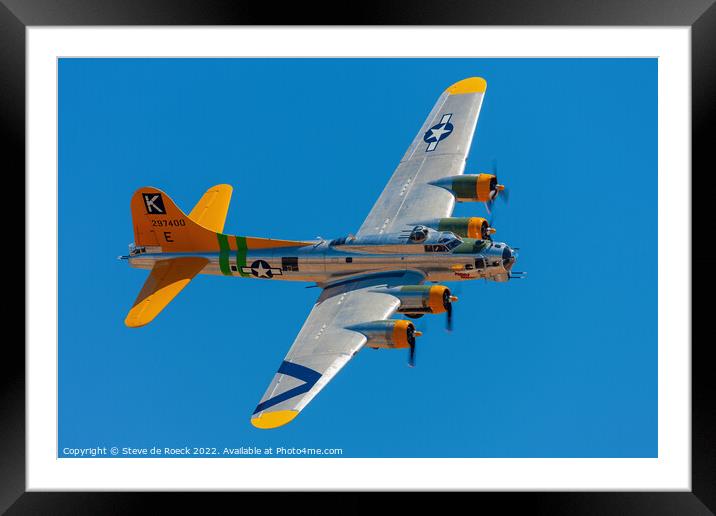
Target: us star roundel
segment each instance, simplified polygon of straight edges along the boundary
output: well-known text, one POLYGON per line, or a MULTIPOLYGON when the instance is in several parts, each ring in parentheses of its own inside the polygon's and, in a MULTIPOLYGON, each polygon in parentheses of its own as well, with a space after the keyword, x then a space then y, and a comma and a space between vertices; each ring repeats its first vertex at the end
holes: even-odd
POLYGON ((255 277, 262 278, 271 278, 275 275, 281 275, 282 273, 281 268, 272 268, 266 261, 262 260, 257 260, 252 263, 250 267, 242 267, 242 272, 251 274, 255 277))
POLYGON ((439 142, 449 137, 453 130, 453 125, 449 122, 453 114, 446 114, 442 116, 440 123, 437 124, 429 129, 424 135, 424 141, 429 144, 427 145, 426 152, 434 151, 438 146, 439 142))

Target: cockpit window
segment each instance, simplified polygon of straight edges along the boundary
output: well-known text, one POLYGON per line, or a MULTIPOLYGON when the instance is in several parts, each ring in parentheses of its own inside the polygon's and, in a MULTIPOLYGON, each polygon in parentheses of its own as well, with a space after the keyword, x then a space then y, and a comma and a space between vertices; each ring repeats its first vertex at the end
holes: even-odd
POLYGON ((462 243, 462 241, 456 238, 457 239, 454 239, 450 242, 447 245, 448 250, 451 250, 458 246, 462 243))
POLYGON ((433 245, 426 245, 424 246, 425 250, 425 252, 447 252, 448 248, 444 245, 439 244, 435 244, 433 245))
POLYGON ((451 250, 458 246, 463 242, 462 239, 452 233, 448 233, 441 236, 438 241, 439 243, 444 245, 448 249, 446 250, 451 250))

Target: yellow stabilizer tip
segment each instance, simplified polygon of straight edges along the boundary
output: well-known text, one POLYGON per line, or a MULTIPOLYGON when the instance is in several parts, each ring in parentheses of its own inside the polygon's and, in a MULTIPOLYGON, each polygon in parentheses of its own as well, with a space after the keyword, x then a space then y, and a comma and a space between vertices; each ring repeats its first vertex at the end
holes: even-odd
POLYGON ((128 312, 124 322, 127 327, 135 328, 144 326, 153 320, 154 315, 149 314, 145 315, 145 310, 149 307, 150 301, 146 299, 135 306, 128 312))
POLYGON ((282 426, 290 422, 298 415, 299 411, 289 410, 283 410, 279 411, 263 413, 257 417, 251 419, 252 426, 262 429, 270 429, 282 426))
POLYGON ((127 327, 132 328, 136 328, 141 327, 146 325, 149 321, 145 322, 141 321, 139 321, 131 316, 131 314, 126 317, 124 322, 127 327))
POLYGON ((231 185, 225 184, 220 184, 209 188, 189 214, 189 218, 201 226, 214 232, 222 233, 224 228, 225 221, 233 189, 231 185))
POLYGON ((485 93, 487 86, 486 80, 480 77, 471 77, 459 81, 448 87, 445 91, 452 95, 476 93, 485 93))

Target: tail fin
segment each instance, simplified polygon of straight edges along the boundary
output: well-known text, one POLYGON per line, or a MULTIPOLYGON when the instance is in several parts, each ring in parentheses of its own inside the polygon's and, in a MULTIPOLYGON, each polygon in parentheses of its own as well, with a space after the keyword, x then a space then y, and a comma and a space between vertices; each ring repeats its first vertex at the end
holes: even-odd
POLYGON ((141 188, 134 193, 130 203, 133 222, 135 245, 145 247, 160 247, 162 252, 189 252, 199 250, 211 251, 219 249, 216 226, 223 226, 232 187, 225 185, 218 185, 207 192, 192 211, 192 215, 188 216, 180 210, 168 195, 157 188, 149 187, 141 188), (214 228, 200 225, 198 221, 203 221, 214 228))
POLYGON ((227 253, 239 250, 311 245, 315 242, 299 241, 225 235, 222 231, 232 188, 228 185, 218 185, 208 190, 194 208, 189 216, 180 210, 167 194, 154 187, 142 187, 133 194, 130 204, 134 231, 134 244, 138 247, 152 247, 154 252, 223 252, 227 253))
POLYGON ((142 289, 125 319, 125 324, 129 327, 138 327, 146 325, 154 319, 173 299, 201 270, 208 262, 207 258, 189 257, 176 258, 158 261, 154 266, 142 289))
POLYGON ((222 233, 227 215, 233 188, 227 184, 221 184, 212 187, 205 193, 189 214, 189 218, 198 224, 210 230, 218 233, 222 233))

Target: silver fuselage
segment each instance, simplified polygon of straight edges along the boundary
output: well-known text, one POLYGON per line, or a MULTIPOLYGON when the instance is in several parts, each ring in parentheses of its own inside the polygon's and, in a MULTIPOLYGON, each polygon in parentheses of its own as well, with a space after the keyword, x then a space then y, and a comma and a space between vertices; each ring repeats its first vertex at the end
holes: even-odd
POLYGON ((151 269, 157 261, 184 256, 204 257, 209 261, 200 274, 209 274, 264 279, 311 282, 322 285, 350 277, 381 272, 411 270, 419 271, 426 276, 426 281, 438 282, 483 279, 498 281, 507 281, 516 256, 513 250, 502 242, 478 241, 465 243, 453 249, 435 252, 432 245, 379 242, 335 245, 335 241, 319 240, 309 246, 247 250, 245 260, 236 251, 223 256, 217 252, 167 253, 145 253, 127 256, 130 266, 137 268, 151 269))

